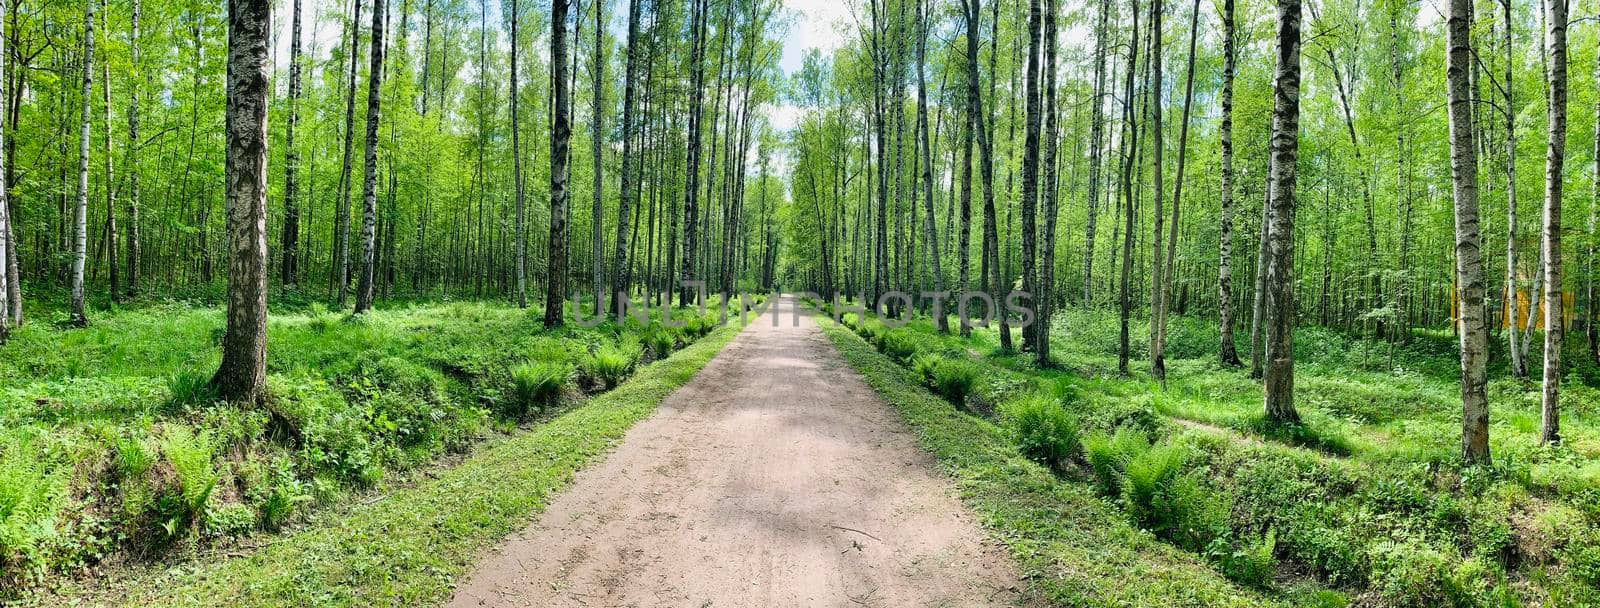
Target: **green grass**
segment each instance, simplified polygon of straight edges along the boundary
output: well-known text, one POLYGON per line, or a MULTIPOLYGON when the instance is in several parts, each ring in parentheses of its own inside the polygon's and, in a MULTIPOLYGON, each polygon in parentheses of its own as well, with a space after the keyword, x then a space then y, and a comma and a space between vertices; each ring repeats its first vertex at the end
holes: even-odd
MULTIPOLYGON (((578 469, 613 446, 631 425, 651 413, 660 401, 695 375, 740 329, 731 323, 666 359, 645 366, 627 382, 525 432, 486 442, 458 465, 442 469, 413 486, 398 488, 377 502, 353 505, 242 558, 182 564, 164 573, 140 577, 129 585, 96 590, 74 599, 90 605, 205 606, 410 606, 430 604, 448 596, 458 576, 464 574, 483 550, 537 515, 578 469)), ((63 601, 62 597, 49 597, 43 603, 63 601)))
POLYGON ((966 503, 976 511, 985 526, 1010 549, 1031 585, 1055 603, 1066 606, 1194 606, 1239 607, 1285 605, 1283 599, 1235 585, 1207 566, 1202 559, 1157 540, 1154 536, 1129 524, 1124 514, 1096 495, 1089 484, 1062 481, 1043 466, 1028 460, 1015 450, 1005 429, 984 418, 956 410, 949 403, 924 389, 912 371, 873 351, 872 347, 844 328, 825 322, 822 327, 844 358, 863 374, 869 384, 897 409, 956 482, 966 503))
MULTIPOLYGON (((375 487, 385 479, 511 431, 539 413, 619 384, 635 371, 641 335, 668 333, 658 321, 543 330, 540 313, 500 304, 467 302, 388 307, 359 317, 336 315, 313 303, 299 312, 272 315, 268 326, 268 400, 260 407, 240 407, 217 402, 208 382, 218 363, 221 311, 178 303, 158 303, 99 315, 88 328, 69 329, 36 322, 16 332, 0 354, 0 469, 33 479, 0 497, 0 601, 110 563, 224 550, 243 536, 293 525, 316 509, 338 504, 343 495, 375 487), (581 387, 569 379, 590 352, 612 363, 595 382, 581 387)), ((716 326, 703 318, 696 337, 716 326)), ((674 338, 663 355, 680 346, 674 338)))
MULTIPOLYGON (((1446 337, 1419 331, 1412 342, 1395 345, 1392 365, 1387 344, 1311 327, 1297 334, 1297 404, 1304 422, 1291 426, 1267 424, 1260 415, 1260 383, 1215 362, 1215 331, 1205 319, 1175 317, 1169 354, 1169 388, 1164 392, 1144 374, 1142 344, 1134 343, 1134 375, 1116 374, 1116 318, 1107 312, 1068 310, 1051 332, 1056 367, 1041 369, 1026 355, 999 350, 994 330, 977 330, 970 339, 938 334, 924 319, 896 331, 918 346, 903 358, 931 370, 930 353, 961 356, 984 369, 974 400, 1002 404, 1032 395, 1050 394, 1072 411, 1082 435, 1083 457, 1062 468, 1060 480, 1091 489, 1131 523, 1248 587, 1281 590, 1300 586, 1317 592, 1297 599, 1323 606, 1327 586, 1370 606, 1600 605, 1600 551, 1590 551, 1591 539, 1600 538, 1600 427, 1592 418, 1600 392, 1591 385, 1589 364, 1580 362, 1563 387, 1564 446, 1537 446, 1537 385, 1499 378, 1491 383, 1493 468, 1465 468, 1458 460, 1459 425, 1453 348, 1446 337)), ((1034 454, 1036 441, 1013 432, 1015 453, 1034 454)), ((851 319, 857 328, 882 327, 875 319, 851 319)))

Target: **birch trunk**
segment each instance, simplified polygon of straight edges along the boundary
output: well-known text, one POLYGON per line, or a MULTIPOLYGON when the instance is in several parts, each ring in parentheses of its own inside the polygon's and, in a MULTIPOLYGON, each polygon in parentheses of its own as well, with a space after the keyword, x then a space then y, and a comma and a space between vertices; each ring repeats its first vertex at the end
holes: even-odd
POLYGON ((383 75, 384 35, 386 6, 386 0, 374 0, 371 27, 371 45, 369 70, 363 186, 363 214, 361 235, 362 249, 362 261, 354 313, 361 314, 371 309, 374 295, 376 247, 378 145, 381 107, 381 90, 383 75))
POLYGON ((94 49, 94 17, 97 4, 96 0, 86 0, 85 11, 81 92, 80 151, 78 173, 78 189, 74 215, 73 256, 71 267, 71 313, 70 324, 83 327, 88 322, 85 311, 84 274, 87 250, 87 223, 89 154, 90 146, 91 104, 94 49))
POLYGON ((1541 443, 1559 442, 1559 385, 1561 378, 1561 349, 1564 330, 1561 266, 1561 207, 1563 200, 1563 171, 1567 124, 1567 9, 1565 0, 1546 0, 1545 5, 1548 16, 1546 39, 1549 51, 1549 108, 1547 122, 1545 197, 1542 218, 1543 283, 1545 292, 1542 396, 1541 407, 1541 443))
POLYGON ((228 0, 229 33, 226 124, 227 144, 226 183, 229 262, 226 328, 222 343, 222 362, 211 383, 221 397, 236 403, 257 402, 264 396, 267 316, 267 238, 266 223, 269 69, 268 42, 271 17, 270 0, 228 0))
POLYGON ((1220 148, 1221 192, 1219 266, 1219 304, 1220 360, 1225 365, 1240 366, 1233 333, 1232 250, 1234 202, 1233 135, 1233 94, 1237 65, 1235 0, 1224 0, 1222 17, 1223 25, 1224 65, 1221 100, 1220 148))
POLYGON ((1490 457, 1488 438, 1488 407, 1486 391, 1487 340, 1484 307, 1485 294, 1481 255, 1478 211, 1477 168, 1470 75, 1472 57, 1470 43, 1471 0, 1450 0, 1448 23, 1448 61, 1447 70, 1455 231, 1456 287, 1460 310, 1458 329, 1461 367, 1460 391, 1463 411, 1461 448, 1463 460, 1472 463, 1487 463, 1490 457))
POLYGON ((284 220, 280 239, 281 281, 286 287, 298 284, 299 260, 298 256, 300 223, 298 174, 299 166, 299 157, 295 142, 301 84, 301 65, 300 61, 302 0, 293 0, 292 6, 288 93, 288 110, 285 129, 284 206, 284 220))
POLYGON ((1293 278, 1294 248, 1294 217, 1296 202, 1300 80, 1301 0, 1279 0, 1277 20, 1277 57, 1274 87, 1274 108, 1272 121, 1270 210, 1271 215, 1267 240, 1269 251, 1265 285, 1265 356, 1264 389, 1266 415, 1269 420, 1281 423, 1298 423, 1299 417, 1293 402, 1294 377, 1293 334, 1296 317, 1293 278))
POLYGON ((568 258, 567 253, 568 225, 567 221, 569 146, 571 130, 570 94, 568 77, 567 42, 568 0, 553 0, 552 5, 550 48, 551 65, 552 111, 550 189, 550 229, 547 253, 547 288, 543 323, 548 329, 564 324, 564 307, 567 289, 568 258))

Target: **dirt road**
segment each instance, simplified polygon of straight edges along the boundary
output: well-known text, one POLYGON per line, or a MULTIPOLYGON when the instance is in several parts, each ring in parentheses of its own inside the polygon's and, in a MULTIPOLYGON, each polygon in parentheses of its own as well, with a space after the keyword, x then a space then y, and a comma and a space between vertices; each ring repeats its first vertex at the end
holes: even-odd
POLYGON ((770 315, 754 321, 691 381, 663 402, 656 413, 632 429, 615 452, 581 473, 534 524, 486 555, 449 603, 453 607, 500 606, 646 607, 869 606, 1003 606, 1023 603, 1024 585, 1002 547, 987 538, 901 420, 841 358, 809 317, 793 327, 792 301, 784 299, 780 327, 772 327, 770 315))

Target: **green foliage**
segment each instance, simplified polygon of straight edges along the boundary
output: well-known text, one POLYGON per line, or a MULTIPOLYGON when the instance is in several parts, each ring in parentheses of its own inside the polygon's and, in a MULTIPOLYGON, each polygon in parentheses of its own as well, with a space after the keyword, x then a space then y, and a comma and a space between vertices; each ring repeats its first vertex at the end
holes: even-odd
POLYGON ((638 360, 639 354, 637 348, 621 345, 606 345, 599 348, 586 359, 583 365, 584 374, 592 381, 596 382, 608 389, 613 388, 631 373, 638 360))
POLYGON ((210 383, 210 376, 193 370, 184 370, 174 375, 170 381, 170 387, 171 397, 167 406, 175 410, 210 402, 216 400, 216 394, 210 383))
POLYGON ((520 408, 520 413, 536 412, 540 408, 552 405, 571 384, 573 371, 568 363, 557 361, 542 361, 518 366, 512 370, 512 377, 515 388, 515 401, 520 408))
POLYGON ((32 441, 25 441, 0 454, 0 565, 11 565, 0 572, 0 594, 0 600, 9 596, 8 590, 15 589, 39 576, 43 568, 45 543, 56 535, 56 516, 65 505, 65 472, 51 466, 40 458, 32 441))
POLYGON ((1207 552, 1219 565, 1219 569, 1230 579, 1236 582, 1256 588, 1266 588, 1271 584, 1276 565, 1274 554, 1277 544, 1275 530, 1269 530, 1261 539, 1250 541, 1242 541, 1236 546, 1231 546, 1223 537, 1213 540, 1207 552))
POLYGON ((1123 480, 1127 464, 1150 450, 1149 438, 1142 431, 1129 427, 1119 427, 1113 435, 1098 431, 1089 433, 1082 438, 1082 445, 1085 457, 1094 475, 1101 493, 1110 496, 1121 496, 1123 480))
POLYGON ((196 434, 184 425, 169 425, 164 427, 161 448, 163 455, 172 468, 177 480, 178 498, 178 511, 173 514, 175 518, 164 523, 170 536, 180 531, 178 524, 188 522, 203 522, 208 514, 211 497, 220 480, 220 475, 214 463, 215 451, 211 438, 205 433, 196 434))
POLYGON ((1004 403, 1001 409, 1002 416, 1006 419, 1019 449, 1025 457, 1059 471, 1070 458, 1079 451, 1078 427, 1058 401, 1050 397, 1039 395, 1031 395, 1004 403))

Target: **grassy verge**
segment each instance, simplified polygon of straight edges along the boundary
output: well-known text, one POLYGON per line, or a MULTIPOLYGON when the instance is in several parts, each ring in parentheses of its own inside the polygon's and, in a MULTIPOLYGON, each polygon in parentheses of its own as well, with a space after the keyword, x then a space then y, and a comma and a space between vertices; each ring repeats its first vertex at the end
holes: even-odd
POLYGON ((678 308, 673 317, 689 321, 681 328, 664 327, 657 319, 544 330, 538 312, 487 302, 430 303, 376 310, 356 318, 313 305, 300 312, 275 314, 269 322, 268 398, 262 407, 242 407, 215 401, 207 381, 218 363, 221 310, 157 302, 99 317, 86 329, 36 323, 23 328, 0 351, 0 602, 101 571, 200 552, 231 550, 243 541, 298 524, 312 514, 338 507, 349 494, 362 494, 536 420, 587 396, 608 390, 644 364, 692 343, 714 327, 715 318, 678 308))
MULTIPOLYGON (((448 596, 457 578, 466 572, 480 552, 537 515, 579 468, 608 450, 636 422, 651 413, 662 399, 695 375, 740 329, 730 323, 669 357, 642 367, 630 380, 526 432, 483 445, 461 464, 441 470, 436 477, 397 491, 376 503, 359 505, 304 530, 283 537, 253 554, 220 562, 185 565, 132 583, 125 588, 103 589, 71 600, 89 605, 208 606, 411 606, 431 604, 448 596)), ((52 597, 45 602, 65 602, 66 598, 52 597)))
POLYGON ((986 524, 1008 546, 1032 584, 1055 603, 1068 606, 1180 606, 1245 607, 1286 605, 1285 600, 1232 584, 1193 555, 1177 549, 1132 526, 1118 510, 1097 497, 1088 485, 1059 480, 1045 467, 1023 458, 1002 428, 984 418, 961 412, 922 387, 914 373, 880 354, 848 330, 826 321, 819 323, 845 359, 864 375, 868 383, 898 410, 957 483, 964 498, 986 524))
POLYGON ((1309 330, 1297 402, 1306 423, 1289 427, 1265 424, 1259 415, 1260 387, 1240 370, 1218 366, 1207 347, 1215 344, 1193 320, 1175 324, 1185 357, 1169 360, 1169 388, 1165 392, 1135 369, 1132 378, 1115 372, 1115 319, 1084 310, 1065 315, 1052 331, 1057 367, 1037 368, 1029 355, 999 350, 993 330, 975 330, 970 338, 939 334, 925 319, 895 330, 874 319, 845 315, 843 322, 879 351, 910 369, 912 380, 939 389, 962 377, 979 378, 970 389, 945 396, 954 405, 997 417, 1017 452, 1055 468, 1061 481, 1090 486, 1124 518, 1245 586, 1279 592, 1298 584, 1306 593, 1287 592, 1318 605, 1342 605, 1339 595, 1315 590, 1318 583, 1345 593, 1353 605, 1371 607, 1600 606, 1600 531, 1592 407, 1581 400, 1594 390, 1581 375, 1564 386, 1563 401, 1578 397, 1563 414, 1569 445, 1541 449, 1519 421, 1538 405, 1516 397, 1515 382, 1498 383, 1494 426, 1496 462, 1491 469, 1464 467, 1452 454, 1458 422, 1451 419, 1449 352, 1426 335, 1399 349, 1394 367, 1370 369, 1384 358, 1350 353, 1374 349, 1360 340, 1309 330))

